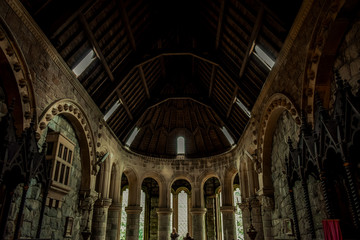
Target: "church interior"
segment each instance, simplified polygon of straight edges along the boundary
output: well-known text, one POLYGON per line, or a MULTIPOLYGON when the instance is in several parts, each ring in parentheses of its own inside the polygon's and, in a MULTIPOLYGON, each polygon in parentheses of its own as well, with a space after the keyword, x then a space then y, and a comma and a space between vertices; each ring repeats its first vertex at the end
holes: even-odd
POLYGON ((181 240, 188 234, 195 240, 360 239, 360 2, 355 0, 183 0, 0 0, 0 240, 29 239, 160 240, 169 239, 174 228, 181 240))

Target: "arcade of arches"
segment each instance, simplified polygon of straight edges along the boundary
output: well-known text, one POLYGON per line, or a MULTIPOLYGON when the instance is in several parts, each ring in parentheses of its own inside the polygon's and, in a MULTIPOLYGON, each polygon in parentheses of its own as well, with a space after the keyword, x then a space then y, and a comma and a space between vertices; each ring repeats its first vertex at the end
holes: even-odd
POLYGON ((248 0, 190 1, 141 1, 115 0, 70 1, 50 0, 38 1, 16 0, 0 0, 0 239, 87 239, 101 240, 170 239, 171 229, 176 228, 182 240, 188 232, 196 240, 273 239, 341 239, 360 239, 360 88, 360 4, 355 0, 252 1, 248 0), (81 71, 82 58, 87 64, 81 71), (282 5, 289 11, 279 10, 282 5))

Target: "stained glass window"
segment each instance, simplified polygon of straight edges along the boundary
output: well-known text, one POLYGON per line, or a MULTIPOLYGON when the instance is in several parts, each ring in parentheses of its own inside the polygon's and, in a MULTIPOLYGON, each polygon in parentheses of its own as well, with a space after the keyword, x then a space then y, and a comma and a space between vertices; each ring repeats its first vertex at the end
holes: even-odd
POLYGON ((188 197, 187 193, 183 190, 178 195, 178 234, 180 235, 179 239, 181 239, 186 236, 186 235, 188 231, 188 197))
POLYGON ((128 196, 129 192, 127 188, 126 190, 123 191, 122 196, 122 200, 121 215, 121 219, 120 234, 120 238, 121 240, 125 240, 126 238, 126 229, 127 215, 125 209, 128 205, 128 196))

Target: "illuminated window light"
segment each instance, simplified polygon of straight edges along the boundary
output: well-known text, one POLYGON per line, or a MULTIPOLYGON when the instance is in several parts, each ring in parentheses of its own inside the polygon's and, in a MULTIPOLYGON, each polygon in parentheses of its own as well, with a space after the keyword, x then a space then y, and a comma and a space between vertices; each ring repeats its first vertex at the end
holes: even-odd
POLYGON ((136 136, 140 130, 138 127, 135 127, 130 136, 126 142, 126 146, 130 147, 130 146, 134 140, 136 136))
POLYGON ((110 118, 110 117, 121 104, 120 100, 117 100, 114 104, 105 115, 103 119, 106 121, 110 118))
POLYGON ((234 99, 236 99, 236 103, 249 118, 251 117, 251 113, 243 103, 237 98, 234 99))
POLYGON ((75 73, 76 77, 80 76, 83 72, 95 59, 95 54, 93 50, 90 50, 86 55, 72 70, 75 73))
POLYGON ((184 137, 178 137, 177 140, 177 154, 185 154, 185 141, 184 137))
POLYGON ((267 54, 265 52, 259 45, 255 45, 254 54, 261 62, 263 62, 266 67, 270 70, 271 70, 275 63, 273 59, 267 54))
POLYGON ((221 130, 227 139, 230 144, 231 145, 235 144, 234 143, 234 140, 233 139, 226 128, 225 127, 224 125, 221 129, 221 130))

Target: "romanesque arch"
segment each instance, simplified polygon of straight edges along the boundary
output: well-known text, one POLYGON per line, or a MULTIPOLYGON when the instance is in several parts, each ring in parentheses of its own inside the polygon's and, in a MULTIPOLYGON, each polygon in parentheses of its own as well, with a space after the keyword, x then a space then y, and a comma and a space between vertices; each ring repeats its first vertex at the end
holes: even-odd
POLYGON ((297 125, 300 125, 301 123, 299 112, 297 108, 289 98, 285 95, 280 93, 276 93, 268 100, 265 106, 263 114, 260 121, 260 129, 258 137, 258 160, 261 164, 261 168, 257 169, 257 171, 259 174, 259 183, 260 187, 265 195, 271 194, 273 193, 273 189, 271 177, 271 153, 273 141, 273 135, 276 128, 277 122, 281 114, 285 111, 289 111, 289 112, 295 121, 297 125))
POLYGON ((2 18, 0 18, 0 67, 1 77, 0 81, 6 81, 6 87, 4 83, 4 90, 7 95, 7 101, 10 105, 13 100, 15 106, 13 113, 17 130, 19 133, 26 128, 30 126, 30 122, 34 119, 36 123, 36 105, 34 92, 32 82, 32 78, 24 56, 14 37, 2 18))
POLYGON ((228 206, 232 206, 234 205, 233 200, 233 185, 234 179, 238 171, 235 167, 231 166, 232 167, 227 168, 224 173, 224 178, 222 188, 222 193, 223 191, 222 197, 223 205, 228 206))
POLYGON ((137 175, 137 174, 133 169, 129 167, 125 167, 124 171, 123 172, 127 178, 129 183, 129 191, 128 206, 136 206, 140 205, 140 190, 139 192, 140 185, 138 180, 139 178, 137 175))
POLYGON ((325 107, 329 107, 330 97, 331 99, 330 85, 334 75, 333 68, 338 48, 334 48, 334 46, 341 46, 340 42, 342 41, 347 29, 347 27, 351 22, 352 14, 357 11, 356 2, 341 0, 337 0, 331 2, 323 12, 325 13, 321 16, 316 24, 315 30, 313 33, 308 54, 303 84, 303 99, 302 103, 306 112, 307 122, 313 124, 314 120, 314 114, 315 92, 319 95, 325 107))
POLYGON ((37 132, 39 136, 43 136, 43 132, 46 128, 49 123, 54 116, 61 115, 65 117, 73 126, 77 136, 79 139, 80 151, 81 155, 82 171, 81 190, 89 190, 92 186, 91 180, 91 176, 96 174, 95 166, 96 162, 96 158, 93 133, 86 115, 82 109, 77 103, 72 100, 68 99, 62 99, 53 103, 49 106, 46 109, 41 115, 39 121, 37 132))
POLYGON ((167 191, 164 177, 160 174, 156 172, 150 171, 152 172, 145 172, 145 173, 142 177, 141 182, 140 180, 141 184, 146 178, 150 178, 154 179, 157 183, 159 187, 159 205, 158 205, 161 209, 161 207, 165 207, 168 205, 166 205, 169 200, 167 196, 170 191, 167 191))

